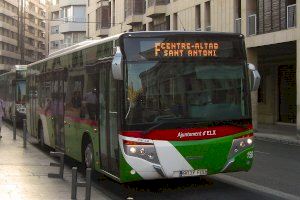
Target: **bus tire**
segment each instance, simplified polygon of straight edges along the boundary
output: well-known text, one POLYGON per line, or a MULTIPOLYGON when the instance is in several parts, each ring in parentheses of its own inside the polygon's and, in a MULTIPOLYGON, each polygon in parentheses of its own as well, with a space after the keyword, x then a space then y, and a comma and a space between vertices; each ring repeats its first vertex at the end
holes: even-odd
POLYGON ((39 138, 39 142, 42 147, 44 146, 44 132, 42 123, 40 121, 38 131, 39 138))
POLYGON ((94 158, 93 145, 91 139, 89 137, 85 137, 84 141, 83 142, 83 154, 82 158, 84 169, 89 168, 94 169, 94 158))

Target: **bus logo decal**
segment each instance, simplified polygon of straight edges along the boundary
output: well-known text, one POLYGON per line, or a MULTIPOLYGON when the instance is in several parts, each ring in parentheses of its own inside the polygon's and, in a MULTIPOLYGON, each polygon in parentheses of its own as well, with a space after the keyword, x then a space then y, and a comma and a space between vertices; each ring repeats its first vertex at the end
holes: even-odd
POLYGON ((179 132, 177 136, 177 137, 181 139, 181 138, 190 137, 194 137, 209 136, 215 136, 216 134, 216 130, 209 130, 207 131, 190 132, 179 132))

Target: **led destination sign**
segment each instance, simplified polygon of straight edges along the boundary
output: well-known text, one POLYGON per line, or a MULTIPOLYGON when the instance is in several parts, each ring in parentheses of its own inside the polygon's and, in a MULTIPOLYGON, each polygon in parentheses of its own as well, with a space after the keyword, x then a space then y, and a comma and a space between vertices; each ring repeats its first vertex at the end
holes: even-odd
POLYGON ((155 43, 155 57, 162 57, 160 56, 167 57, 217 57, 220 44, 216 42, 161 42, 159 43, 155 43))
POLYGON ((153 37, 147 38, 124 38, 124 50, 126 61, 131 61, 154 60, 158 61, 162 60, 167 61, 171 59, 177 59, 181 60, 182 58, 199 59, 240 59, 245 59, 245 54, 244 50, 243 41, 240 37, 225 38, 219 37, 203 37, 205 36, 199 37, 194 36, 188 37, 179 37, 172 36, 168 37, 161 37, 157 38, 153 37))

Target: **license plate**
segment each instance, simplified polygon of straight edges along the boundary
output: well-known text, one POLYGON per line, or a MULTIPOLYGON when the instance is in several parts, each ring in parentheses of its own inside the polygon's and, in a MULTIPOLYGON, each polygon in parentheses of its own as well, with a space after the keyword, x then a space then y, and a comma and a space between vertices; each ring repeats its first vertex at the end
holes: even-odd
POLYGON ((207 169, 198 169, 194 170, 185 170, 179 171, 179 176, 181 177, 196 176, 207 175, 207 169))

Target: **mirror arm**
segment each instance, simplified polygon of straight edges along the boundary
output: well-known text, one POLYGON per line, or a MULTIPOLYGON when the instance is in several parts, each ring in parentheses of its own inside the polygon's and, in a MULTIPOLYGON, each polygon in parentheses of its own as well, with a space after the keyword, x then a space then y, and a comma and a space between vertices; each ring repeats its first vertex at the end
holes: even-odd
POLYGON ((123 73, 122 64, 123 58, 122 53, 120 47, 115 47, 114 52, 115 50, 115 53, 113 57, 112 64, 112 73, 113 77, 117 80, 123 80, 123 73))

